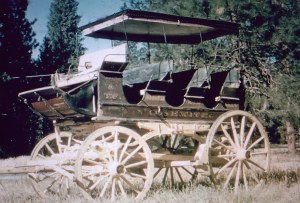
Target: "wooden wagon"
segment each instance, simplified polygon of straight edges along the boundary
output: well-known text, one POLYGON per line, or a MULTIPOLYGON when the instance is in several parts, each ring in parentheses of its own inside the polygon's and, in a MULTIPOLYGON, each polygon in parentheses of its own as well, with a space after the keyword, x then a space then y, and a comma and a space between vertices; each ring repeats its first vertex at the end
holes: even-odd
MULTIPOLYGON (((235 188, 236 193, 240 188, 248 189, 254 185, 260 184, 259 173, 268 171, 270 159, 270 148, 267 134, 259 120, 249 113, 241 110, 244 94, 240 81, 238 69, 209 73, 206 68, 198 66, 191 61, 181 64, 180 71, 176 71, 176 63, 168 57, 163 61, 132 66, 128 61, 128 52, 127 45, 122 44, 110 49, 81 56, 77 73, 53 74, 51 86, 27 91, 19 94, 34 112, 53 121, 55 132, 42 139, 33 150, 28 168, 23 167, 21 171, 28 173, 40 194, 57 189, 67 188, 70 181, 75 182, 86 194, 114 199, 118 196, 134 196, 138 198, 144 198, 153 182, 173 186, 184 184, 199 177, 208 177, 215 183, 225 188, 235 188)), ((115 40, 152 43, 181 44, 197 44, 204 41, 231 34, 238 34, 239 25, 234 23, 133 10, 126 10, 89 24, 83 27, 83 33, 87 36, 115 40)))

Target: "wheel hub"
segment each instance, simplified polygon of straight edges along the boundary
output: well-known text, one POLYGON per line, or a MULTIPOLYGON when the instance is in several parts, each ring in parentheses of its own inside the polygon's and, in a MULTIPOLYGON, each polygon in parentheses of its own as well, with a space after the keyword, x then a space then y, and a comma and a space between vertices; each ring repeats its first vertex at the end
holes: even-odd
POLYGON ((110 174, 113 175, 117 175, 121 174, 125 172, 125 168, 122 164, 121 166, 118 162, 112 162, 108 164, 108 169, 110 174))
POLYGON ((236 158, 241 161, 244 160, 249 159, 251 157, 250 152, 251 151, 248 151, 242 148, 238 149, 236 154, 236 158))
POLYGON ((120 174, 125 172, 125 167, 123 165, 119 165, 117 168, 117 173, 120 174))

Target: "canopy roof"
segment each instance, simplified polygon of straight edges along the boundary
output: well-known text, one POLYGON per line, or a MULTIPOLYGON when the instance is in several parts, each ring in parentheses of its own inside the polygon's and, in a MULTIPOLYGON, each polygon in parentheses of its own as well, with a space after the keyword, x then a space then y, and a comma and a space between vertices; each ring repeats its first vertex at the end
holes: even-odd
POLYGON ((222 21, 187 17, 137 10, 125 10, 88 24, 82 27, 82 30, 84 35, 96 38, 101 38, 115 40, 123 40, 141 42, 165 43, 180 44, 197 44, 203 41, 230 34, 238 34, 239 24, 222 21))

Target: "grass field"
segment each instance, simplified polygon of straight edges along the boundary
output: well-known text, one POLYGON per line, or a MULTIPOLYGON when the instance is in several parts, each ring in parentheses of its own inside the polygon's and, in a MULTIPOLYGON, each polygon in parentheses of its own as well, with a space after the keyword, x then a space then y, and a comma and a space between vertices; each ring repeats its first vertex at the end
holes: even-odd
MULTIPOLYGON (((223 191, 216 188, 209 182, 197 181, 180 188, 172 188, 162 187, 160 184, 154 183, 146 198, 142 201, 148 203, 160 202, 165 203, 169 202, 174 203, 184 202, 188 203, 195 202, 211 203, 216 202, 260 202, 264 203, 273 202, 296 203, 300 202, 300 154, 293 156, 291 156, 279 150, 272 153, 271 172, 261 177, 265 180, 265 184, 247 191, 240 190, 236 196, 231 190, 223 191)), ((72 187, 68 196, 61 197, 61 196, 54 194, 49 194, 46 199, 41 199, 35 192, 26 176, 22 175, 8 176, 0 176, 0 202, 6 203, 25 202, 47 202, 51 203, 58 202, 87 202, 76 186, 72 187)), ((17 162, 26 162, 27 157, 20 157, 16 159, 0 160, 0 166, 10 165, 17 162)), ((138 202, 132 198, 121 199, 117 199, 116 202, 138 202)), ((111 200, 95 199, 94 202, 109 202, 111 200)))

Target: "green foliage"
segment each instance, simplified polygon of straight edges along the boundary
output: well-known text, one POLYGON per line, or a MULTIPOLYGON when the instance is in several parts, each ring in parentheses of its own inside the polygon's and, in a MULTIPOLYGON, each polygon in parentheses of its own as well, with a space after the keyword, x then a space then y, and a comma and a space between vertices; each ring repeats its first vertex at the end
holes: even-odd
POLYGON ((39 65, 45 73, 52 73, 57 70, 60 72, 66 72, 70 69, 68 68, 77 66, 78 62, 78 57, 84 53, 84 49, 81 43, 83 40, 81 33, 78 27, 80 16, 77 15, 78 2, 75 0, 54 0, 51 5, 50 10, 50 14, 48 24, 48 31, 47 35, 44 40, 43 45, 40 50, 40 63, 39 65))
POLYGON ((0 40, 1 62, 0 71, 1 75, 5 73, 11 76, 18 76, 23 75, 28 72, 31 66, 31 60, 32 48, 35 48, 37 45, 36 41, 32 38, 36 35, 32 32, 31 25, 35 22, 29 22, 25 17, 25 12, 28 2, 27 0, 23 1, 19 0, 1 0, 0 5, 0 40))
POLYGON ((0 60, 0 93, 1 97, 0 106, 0 121, 1 127, 0 146, 2 153, 0 156, 14 156, 30 152, 35 141, 36 127, 35 129, 36 118, 18 98, 18 93, 29 89, 34 86, 33 81, 29 81, 23 77, 35 73, 35 69, 31 58, 32 50, 38 45, 34 38, 34 33, 31 27, 34 22, 29 22, 25 17, 25 12, 29 2, 25 0, 1 0, 0 3, 0 60))

